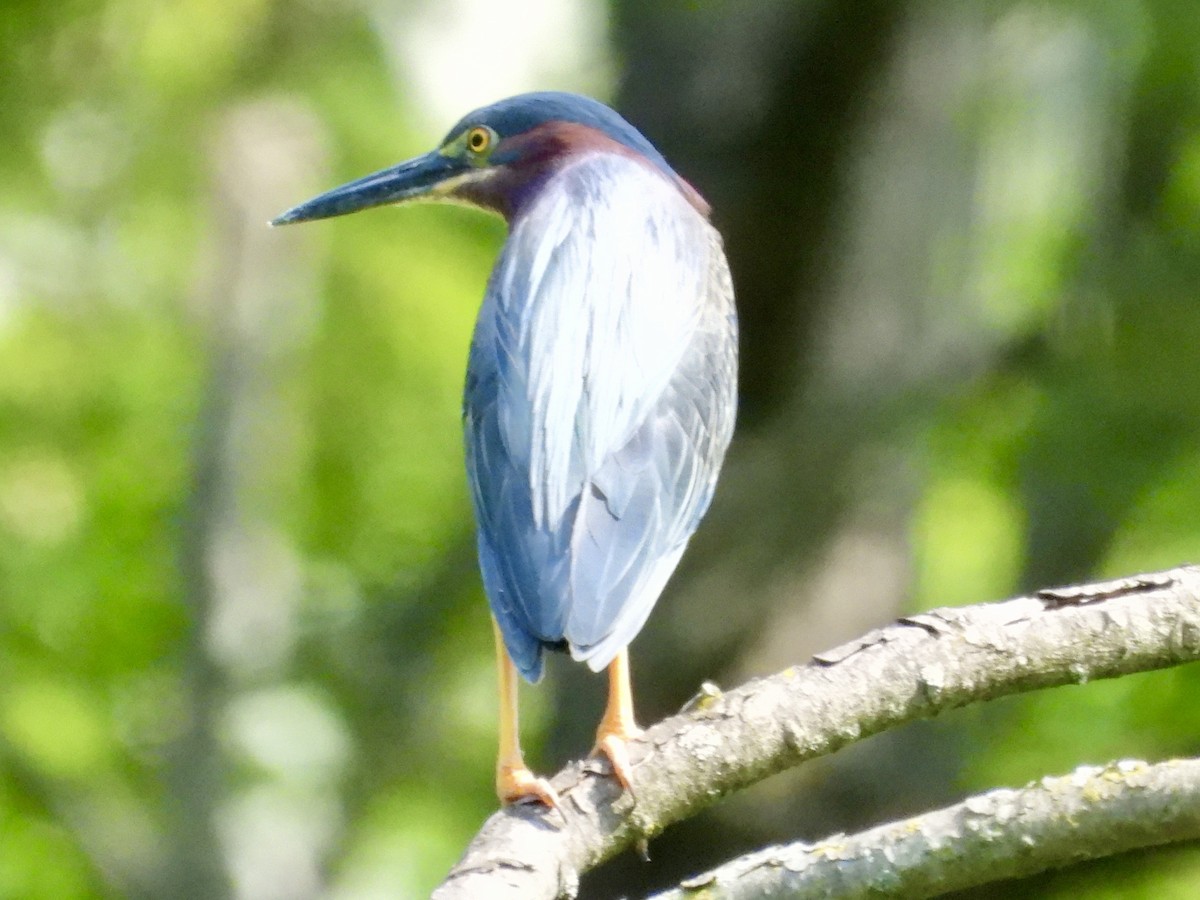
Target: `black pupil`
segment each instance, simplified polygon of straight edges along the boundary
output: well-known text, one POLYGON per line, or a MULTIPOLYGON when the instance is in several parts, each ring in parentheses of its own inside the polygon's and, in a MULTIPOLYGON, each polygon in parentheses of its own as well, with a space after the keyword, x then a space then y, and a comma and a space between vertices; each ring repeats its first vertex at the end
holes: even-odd
POLYGON ((484 146, 486 142, 486 136, 481 132, 476 131, 471 136, 471 145, 473 150, 481 150, 484 146))

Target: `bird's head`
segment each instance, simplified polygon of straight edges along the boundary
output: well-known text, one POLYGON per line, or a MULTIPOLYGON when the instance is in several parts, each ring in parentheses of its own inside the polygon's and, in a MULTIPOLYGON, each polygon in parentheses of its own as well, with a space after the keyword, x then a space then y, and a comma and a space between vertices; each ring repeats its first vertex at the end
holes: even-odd
POLYGON ((461 200, 499 213, 511 220, 560 165, 590 152, 616 153, 637 159, 674 183, 691 204, 706 215, 709 207, 696 191, 673 171, 668 163, 646 138, 612 109, 590 98, 563 92, 539 92, 512 97, 466 115, 451 129, 439 147, 423 155, 343 185, 288 210, 270 223, 275 226, 343 215, 363 209, 421 198, 461 200))

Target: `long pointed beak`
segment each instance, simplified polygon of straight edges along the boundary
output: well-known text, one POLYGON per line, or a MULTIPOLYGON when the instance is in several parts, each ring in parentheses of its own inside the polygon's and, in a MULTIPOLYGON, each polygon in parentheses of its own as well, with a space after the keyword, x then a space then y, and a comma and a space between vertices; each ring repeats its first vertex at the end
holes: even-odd
POLYGON ((461 164, 435 150, 426 154, 345 184, 289 209, 269 223, 275 226, 339 216, 369 208, 393 203, 435 192, 440 185, 461 172, 461 164))

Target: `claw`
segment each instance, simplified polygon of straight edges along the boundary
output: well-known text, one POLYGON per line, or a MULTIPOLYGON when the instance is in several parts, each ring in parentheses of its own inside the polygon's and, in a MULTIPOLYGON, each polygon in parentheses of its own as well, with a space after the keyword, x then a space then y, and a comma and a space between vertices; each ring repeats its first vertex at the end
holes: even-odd
POLYGON ((502 766, 497 769, 496 785, 497 793, 502 803, 506 805, 525 802, 538 802, 550 808, 559 808, 559 795, 546 779, 535 776, 527 767, 508 767, 502 766))
POLYGON ((619 732, 598 733, 595 751, 607 757, 611 767, 613 775, 623 789, 633 794, 631 782, 632 768, 628 752, 628 742, 639 737, 642 733, 640 729, 635 728, 619 732))

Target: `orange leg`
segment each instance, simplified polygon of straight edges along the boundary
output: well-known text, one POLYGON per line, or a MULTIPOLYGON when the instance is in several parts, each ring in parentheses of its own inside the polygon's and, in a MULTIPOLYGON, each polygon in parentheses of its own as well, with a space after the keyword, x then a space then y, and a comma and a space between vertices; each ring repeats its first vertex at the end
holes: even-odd
POLYGON ((609 683, 608 700, 605 712, 597 731, 596 750, 602 753, 609 759, 615 777, 625 790, 630 790, 631 767, 626 743, 642 734, 634 719, 630 673, 627 649, 623 649, 608 666, 609 683))
POLYGON ((499 730, 499 749, 496 772, 496 789, 501 802, 507 804, 527 799, 539 801, 550 807, 558 807, 557 791, 546 780, 537 777, 525 766, 519 742, 518 715, 518 673, 507 652, 499 626, 493 617, 493 624, 496 646, 500 707, 499 730))

